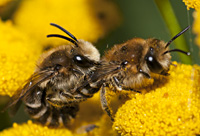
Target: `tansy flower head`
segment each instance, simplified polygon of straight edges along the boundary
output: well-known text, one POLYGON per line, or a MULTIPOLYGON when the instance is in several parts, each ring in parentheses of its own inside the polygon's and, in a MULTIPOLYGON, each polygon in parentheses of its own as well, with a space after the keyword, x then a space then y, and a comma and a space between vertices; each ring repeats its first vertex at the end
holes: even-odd
POLYGON ((28 122, 20 125, 16 123, 14 123, 12 128, 8 129, 5 130, 0 133, 0 136, 72 136, 72 133, 67 129, 66 128, 52 129, 45 126, 43 126, 33 123, 30 119, 28 122))
POLYGON ((200 1, 198 0, 183 0, 183 1, 187 7, 188 11, 190 8, 195 8, 193 9, 198 10, 200 7, 200 1))
POLYGON ((106 32, 120 24, 120 17, 116 5, 112 2, 104 0, 74 0, 76 1, 68 0, 37 0, 31 1, 33 0, 23 0, 21 5, 14 17, 14 20, 17 26, 22 30, 28 33, 31 37, 36 39, 43 45, 59 45, 66 42, 66 41, 59 39, 54 39, 54 38, 46 40, 45 36, 50 33, 62 33, 49 25, 50 22, 58 24, 65 28, 79 39, 83 39, 87 41, 94 42, 101 37, 105 35, 106 32))
POLYGON ((25 34, 17 30, 10 21, 4 22, 0 21, 0 68, 1 66, 0 73, 0 94, 3 95, 7 95, 12 96, 13 94, 34 71, 35 63, 41 52, 41 46, 40 46, 33 41, 28 38, 25 34))
POLYGON ((200 89, 199 85, 200 79, 200 67, 181 64, 175 64, 178 66, 171 66, 170 74, 164 82, 160 83, 156 88, 145 94, 136 94, 132 99, 128 101, 117 111, 113 128, 117 131, 122 135, 134 135, 136 136, 143 135, 193 135, 200 134, 200 89))

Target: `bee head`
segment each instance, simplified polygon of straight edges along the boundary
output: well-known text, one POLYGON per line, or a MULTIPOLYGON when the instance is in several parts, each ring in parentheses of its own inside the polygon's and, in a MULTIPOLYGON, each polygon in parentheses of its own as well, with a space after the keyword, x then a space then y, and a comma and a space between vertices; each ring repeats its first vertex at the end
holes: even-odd
POLYGON ((175 49, 169 50, 168 47, 171 43, 173 41, 178 37, 188 30, 191 27, 189 26, 175 36, 166 44, 164 42, 157 39, 147 39, 147 45, 149 48, 146 54, 145 59, 147 65, 150 71, 154 73, 165 75, 167 75, 169 70, 169 66, 171 62, 171 59, 170 52, 179 52, 183 53, 187 55, 190 55, 190 52, 186 52, 182 50, 178 49, 175 49))
POLYGON ((90 67, 91 69, 97 65, 99 60, 100 60, 100 55, 97 49, 89 42, 83 40, 79 40, 73 35, 65 29, 57 24, 52 23, 49 25, 51 25, 61 30, 67 34, 67 36, 62 35, 58 34, 50 34, 46 36, 49 37, 55 37, 64 39, 70 42, 71 44, 60 46, 53 49, 44 54, 44 56, 40 65, 41 69, 45 69, 49 67, 55 67, 57 71, 61 71, 61 69, 64 69, 65 71, 72 70, 78 72, 76 71, 88 72, 90 67))
POLYGON ((168 49, 169 48, 165 48, 165 44, 166 45, 164 42, 157 39, 147 39, 148 50, 145 56, 145 60, 148 67, 151 72, 159 74, 163 74, 163 75, 167 74, 167 71, 168 73, 171 57, 169 53, 164 55, 163 56, 163 52, 167 51, 168 49))

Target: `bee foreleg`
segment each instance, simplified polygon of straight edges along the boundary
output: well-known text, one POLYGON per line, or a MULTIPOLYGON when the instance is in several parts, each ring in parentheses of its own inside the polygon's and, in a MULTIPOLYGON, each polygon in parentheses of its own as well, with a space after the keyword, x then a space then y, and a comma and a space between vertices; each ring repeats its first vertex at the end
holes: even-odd
POLYGON ((66 97, 67 98, 73 99, 75 97, 70 93, 61 91, 60 94, 61 95, 66 97))
POLYGON ((120 90, 118 91, 122 90, 122 87, 119 80, 118 81, 117 77, 114 76, 113 79, 114 85, 115 83, 116 90, 120 90))
POLYGON ((141 93, 141 92, 131 88, 123 87, 122 88, 123 90, 128 91, 132 91, 137 93, 141 93))
POLYGON ((73 95, 66 91, 65 92, 61 90, 54 91, 48 90, 46 96, 46 100, 52 105, 56 107, 61 107, 59 106, 63 107, 61 106, 66 105, 68 104, 70 100, 74 100, 75 98, 73 95))
POLYGON ((114 120, 114 119, 112 115, 112 110, 109 108, 108 103, 106 96, 106 94, 105 85, 103 84, 100 90, 100 97, 102 109, 105 110, 109 117, 110 117, 113 122, 114 120))

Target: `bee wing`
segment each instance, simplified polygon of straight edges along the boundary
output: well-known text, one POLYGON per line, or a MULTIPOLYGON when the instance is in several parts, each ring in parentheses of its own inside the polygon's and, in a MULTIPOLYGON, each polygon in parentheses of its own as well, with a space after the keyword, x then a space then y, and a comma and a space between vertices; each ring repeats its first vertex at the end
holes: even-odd
POLYGON ((18 89, 15 94, 11 97, 11 99, 8 103, 3 110, 4 111, 8 109, 8 108, 12 108, 10 109, 13 110, 13 112, 17 111, 21 102, 20 100, 26 95, 36 88, 39 84, 53 77, 54 75, 55 77, 56 72, 52 70, 51 71, 49 70, 44 70, 40 72, 35 72, 25 83, 25 84, 22 89, 18 89))
POLYGON ((102 65, 95 70, 94 74, 90 77, 89 81, 91 82, 95 82, 100 79, 102 79, 107 76, 111 74, 117 73, 121 68, 121 66, 116 64, 105 64, 103 63, 102 65))
POLYGON ((119 71, 121 68, 121 66, 117 64, 109 64, 105 62, 102 62, 100 66, 97 67, 97 68, 92 75, 87 78, 87 80, 85 80, 81 83, 79 87, 77 87, 76 91, 78 91, 82 89, 88 85, 92 83, 94 83, 102 80, 103 83, 103 79, 107 76, 111 74, 113 74, 119 72, 119 71))

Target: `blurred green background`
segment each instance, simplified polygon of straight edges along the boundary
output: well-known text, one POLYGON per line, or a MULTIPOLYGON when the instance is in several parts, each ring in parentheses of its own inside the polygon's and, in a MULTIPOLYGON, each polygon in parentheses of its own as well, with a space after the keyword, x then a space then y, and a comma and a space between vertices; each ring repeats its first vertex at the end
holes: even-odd
MULTIPOLYGON (((168 28, 161 15, 158 8, 154 1, 155 0, 128 0, 124 1, 120 0, 116 0, 119 6, 123 16, 123 20, 122 25, 105 38, 99 41, 97 45, 103 55, 104 50, 108 47, 109 48, 115 44, 121 43, 125 41, 134 37, 140 37, 145 39, 150 38, 155 38, 166 41, 167 42, 175 35, 171 36, 168 28)), ((189 25, 191 25, 192 26, 193 22, 193 18, 192 14, 194 10, 193 9, 187 10, 185 4, 180 0, 170 0, 170 2, 172 6, 176 16, 179 22, 181 29, 183 29, 189 25)), ((182 35, 183 36, 184 36, 190 49, 191 55, 193 62, 193 64, 200 64, 198 60, 199 60, 199 50, 197 46, 195 44, 194 37, 196 37, 192 33, 192 28, 191 29, 182 35)), ((171 52, 172 58, 172 60, 180 61, 180 59, 176 52, 172 53, 171 52)), ((170 46, 170 49, 176 48, 175 47, 173 42, 170 46)), ((178 31, 177 34, 179 33, 178 31)))
MULTIPOLYGON (((122 14, 123 21, 120 27, 119 27, 104 38, 98 41, 96 45, 100 51, 103 56, 104 51, 109 49, 115 44, 121 43, 125 41, 134 37, 140 37, 145 39, 148 38, 155 38, 163 40, 166 42, 170 40, 174 36, 171 36, 169 31, 156 5, 154 0, 116 0, 117 5, 118 4, 122 14)), ((192 14, 194 10, 187 10, 185 4, 180 0, 170 0, 171 3, 178 20, 182 29, 189 25, 193 25, 193 18, 192 14)), ((3 113, 0 114, 0 119, 1 121, 0 126, 0 130, 6 127, 11 126, 12 122, 24 122, 29 118, 24 111, 23 107, 21 107, 17 114, 12 118, 10 122, 8 122, 9 118, 7 114, 3 113)), ((185 38, 189 47, 191 53, 193 64, 200 64, 199 57, 199 49, 195 44, 194 35, 192 32, 192 28, 183 35, 185 38)), ((175 51, 172 55, 172 60, 180 61, 179 57, 175 51)), ((173 43, 170 46, 171 49, 175 47, 173 43)))

